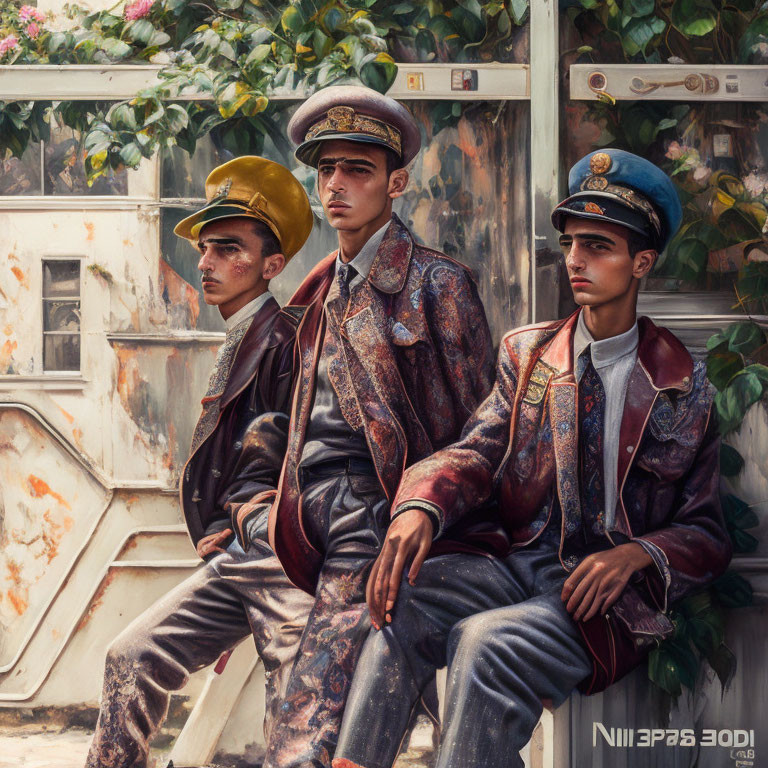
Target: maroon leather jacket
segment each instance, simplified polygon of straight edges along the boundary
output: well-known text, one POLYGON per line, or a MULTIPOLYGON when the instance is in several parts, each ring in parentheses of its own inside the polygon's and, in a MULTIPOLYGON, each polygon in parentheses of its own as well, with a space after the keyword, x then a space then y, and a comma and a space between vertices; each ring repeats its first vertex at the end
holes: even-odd
MULTIPOLYGON (((343 350, 354 392, 340 392, 342 412, 358 411, 375 468, 387 498, 393 500, 404 468, 457 439, 466 420, 491 389, 493 370, 492 342, 484 310, 468 268, 438 252, 418 245, 402 222, 394 215, 365 280, 353 288, 341 323, 343 350)), ((297 331, 297 378, 286 457, 277 494, 270 514, 270 542, 292 583, 313 594, 324 555, 313 547, 304 534, 299 503, 298 469, 314 397, 316 371, 325 321, 324 302, 335 274, 336 251, 321 261, 303 281, 286 308, 304 312, 297 331)), ((264 493, 251 501, 257 503, 274 499, 276 493, 264 493)))
MULTIPOLYGON (((719 497, 719 440, 711 415, 713 395, 703 363, 696 364, 675 335, 640 317, 638 359, 629 379, 620 432, 617 506, 614 525, 600 548, 636 540, 646 542, 655 564, 634 578, 606 617, 598 616, 579 626, 594 663, 593 676, 582 685, 586 693, 604 689, 639 663, 653 644, 673 630, 665 611, 670 603, 708 584, 726 569, 732 550, 722 516, 719 497)), ((508 552, 534 541, 547 525, 556 496, 562 512, 560 555, 566 570, 573 570, 579 558, 568 557, 567 522, 580 521, 577 388, 573 370, 573 335, 578 313, 565 320, 522 328, 508 333, 501 342, 494 389, 467 424, 461 440, 410 468, 403 477, 393 509, 402 509, 411 500, 424 500, 436 506, 442 514, 444 530, 467 518, 493 494, 499 502, 499 516, 511 542, 508 552)))
POLYGON ((215 369, 212 377, 221 377, 221 386, 217 387, 213 379, 210 386, 221 391, 202 399, 202 412, 195 431, 190 456, 185 465, 180 482, 180 501, 190 536, 194 545, 205 536, 230 527, 229 505, 244 502, 261 492, 277 486, 286 441, 293 366, 293 351, 297 321, 295 314, 281 309, 275 298, 270 298, 257 312, 239 344, 230 365, 223 370, 215 369))

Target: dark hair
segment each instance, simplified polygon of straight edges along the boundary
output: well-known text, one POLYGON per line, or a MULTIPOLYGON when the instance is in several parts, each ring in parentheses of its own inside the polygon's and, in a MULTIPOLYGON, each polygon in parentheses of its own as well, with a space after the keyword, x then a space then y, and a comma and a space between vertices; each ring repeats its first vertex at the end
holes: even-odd
POLYGON ((253 222, 254 233, 259 236, 261 240, 262 251, 261 255, 265 258, 272 255, 282 252, 282 248, 278 239, 269 227, 263 222, 255 219, 253 222))
POLYGON ((388 178, 394 171, 403 167, 402 158, 393 150, 388 148, 384 148, 385 154, 385 166, 388 178))
POLYGON ((637 232, 633 230, 627 229, 627 244, 630 257, 634 259, 637 253, 646 250, 657 250, 657 247, 653 244, 648 236, 637 232))

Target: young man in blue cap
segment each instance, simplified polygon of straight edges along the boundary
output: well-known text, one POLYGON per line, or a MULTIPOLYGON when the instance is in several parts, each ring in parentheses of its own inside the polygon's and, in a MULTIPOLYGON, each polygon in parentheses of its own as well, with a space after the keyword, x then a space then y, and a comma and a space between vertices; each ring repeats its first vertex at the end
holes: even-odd
POLYGON ((586 156, 570 171, 569 196, 553 212, 578 312, 567 319, 514 330, 502 338, 494 390, 468 422, 461 440, 406 470, 392 510, 398 518, 423 518, 428 507, 445 528, 468 516, 493 495, 509 539, 507 555, 495 559, 453 554, 422 562, 418 541, 405 546, 388 538, 375 566, 369 602, 374 623, 385 628, 369 637, 351 692, 334 768, 389 768, 410 707, 437 666, 449 665, 439 768, 523 766, 518 754, 530 738, 546 698, 559 705, 577 685, 588 694, 604 689, 640 662, 655 643, 673 630, 666 612, 671 603, 708 584, 726 569, 731 551, 719 504, 718 439, 712 416, 713 393, 703 363, 696 363, 673 334, 636 315, 638 286, 680 224, 681 209, 672 181, 650 162, 626 152, 607 150, 586 156), (401 582, 402 566, 412 561, 408 581, 401 582))
POLYGON ((236 521, 249 530, 248 541, 236 541, 233 532, 240 505, 255 494, 276 486, 284 453, 292 379, 296 318, 291 312, 282 311, 268 289, 270 282, 304 243, 312 228, 312 213, 305 191, 288 169, 260 157, 240 157, 213 170, 206 181, 207 206, 178 224, 174 233, 193 242, 199 251, 199 267, 205 302, 218 307, 227 328, 225 340, 219 351, 193 437, 191 454, 182 473, 180 499, 190 537, 205 565, 135 620, 108 648, 100 715, 86 765, 90 768, 133 768, 147 765, 150 741, 165 717, 171 691, 181 689, 191 673, 214 662, 251 633, 267 674, 265 733, 269 733, 312 601, 310 597, 289 582, 267 542, 267 510, 236 521))
MULTIPOLYGON (((304 102, 288 125, 298 159, 318 169, 318 193, 328 221, 338 232, 339 248, 311 271, 288 304, 304 311, 297 335, 298 373, 286 457, 278 492, 254 498, 252 507, 271 502, 270 540, 291 581, 316 598, 269 746, 265 763, 270 768, 330 766, 354 665, 370 626, 365 599, 365 580, 387 530, 389 510, 404 468, 457 439, 467 418, 491 389, 493 361, 491 338, 484 311, 468 269, 444 255, 421 246, 392 211, 392 202, 404 192, 409 177, 405 167, 419 151, 420 133, 412 115, 397 102, 365 87, 327 87, 304 102)), ((417 531, 401 529, 400 535, 411 538, 417 531)))

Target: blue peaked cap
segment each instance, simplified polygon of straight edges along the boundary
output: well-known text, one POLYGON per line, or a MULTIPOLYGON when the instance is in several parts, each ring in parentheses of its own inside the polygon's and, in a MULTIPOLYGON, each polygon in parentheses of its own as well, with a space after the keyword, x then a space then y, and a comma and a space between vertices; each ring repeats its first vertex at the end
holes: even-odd
POLYGON ((677 231, 682 220, 682 208, 676 188, 667 174, 646 159, 622 150, 609 148, 590 153, 576 163, 569 172, 569 196, 556 207, 552 214, 553 225, 562 233, 567 216, 607 221, 624 226, 649 238, 654 248, 661 252, 677 231))

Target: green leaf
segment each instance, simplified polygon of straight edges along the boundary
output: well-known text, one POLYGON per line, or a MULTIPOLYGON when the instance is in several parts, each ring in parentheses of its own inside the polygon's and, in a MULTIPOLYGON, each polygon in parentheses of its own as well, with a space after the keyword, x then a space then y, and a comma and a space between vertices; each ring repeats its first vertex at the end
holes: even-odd
POLYGON ((255 66, 262 63, 269 55, 271 51, 271 45, 267 44, 261 44, 253 48, 246 58, 245 61, 245 66, 255 66))
POLYGON ((725 351, 709 352, 706 360, 707 372, 707 376, 712 383, 719 391, 723 391, 734 376, 745 368, 742 357, 736 353, 725 351))
POLYGON ((345 20, 345 14, 337 7, 333 6, 328 9, 322 18, 322 22, 327 30, 332 33, 341 27, 345 20))
POLYGON ((167 128, 170 133, 174 135, 189 126, 189 115, 183 107, 175 104, 171 104, 166 107, 166 112, 165 119, 167 128))
POLYGON ((53 32, 50 36, 48 40, 48 51, 51 53, 58 51, 64 44, 66 40, 66 34, 63 32, 53 32))
POLYGON ((101 48, 113 59, 121 59, 131 54, 132 50, 131 46, 124 41, 116 38, 104 38, 101 43, 101 48))
POLYGON ((727 689, 735 673, 737 664, 735 656, 723 642, 719 647, 705 657, 710 666, 717 675, 722 687, 723 691, 727 689))
POLYGON ((289 5, 284 11, 281 17, 281 24, 284 31, 287 32, 298 33, 306 22, 298 7, 294 5, 289 5))
POLYGON ((728 477, 736 477, 742 470, 744 466, 744 460, 740 453, 733 447, 723 442, 720 451, 720 467, 721 475, 728 477))
POLYGON ((677 697, 681 692, 683 685, 693 691, 698 670, 698 661, 693 651, 687 642, 672 639, 668 639, 650 653, 648 665, 650 679, 657 685, 672 696, 677 697))
POLYGON ((722 499, 723 512, 726 523, 729 528, 741 530, 756 527, 759 523, 758 517, 746 502, 732 494, 726 494, 722 499))
POLYGON ((509 0, 508 5, 508 11, 513 21, 519 26, 523 24, 528 11, 529 4, 528 0, 509 0))
POLYGON ((654 0, 629 0, 624 3, 624 13, 635 17, 646 16, 650 14, 654 11, 655 4, 654 0))
POLYGON ((741 63, 749 63, 751 56, 760 44, 768 41, 768 17, 764 14, 759 16, 749 25, 739 41, 739 58, 741 63))
POLYGON ((733 608, 746 607, 753 604, 753 590, 751 584, 740 575, 732 571, 728 571, 712 583, 712 587, 714 594, 718 601, 726 608, 733 608))
POLYGON ((117 104, 110 109, 106 116, 107 121, 117 130, 125 130, 135 132, 139 130, 139 127, 134 110, 127 102, 117 104))
POLYGON ((119 153, 120 157, 127 166, 132 167, 136 167, 141 160, 142 156, 140 149, 136 143, 131 142, 122 147, 119 153))
POLYGON ((363 58, 359 72, 359 76, 363 84, 381 93, 385 93, 393 83, 397 73, 397 66, 392 57, 388 53, 379 52, 369 54, 363 58))

